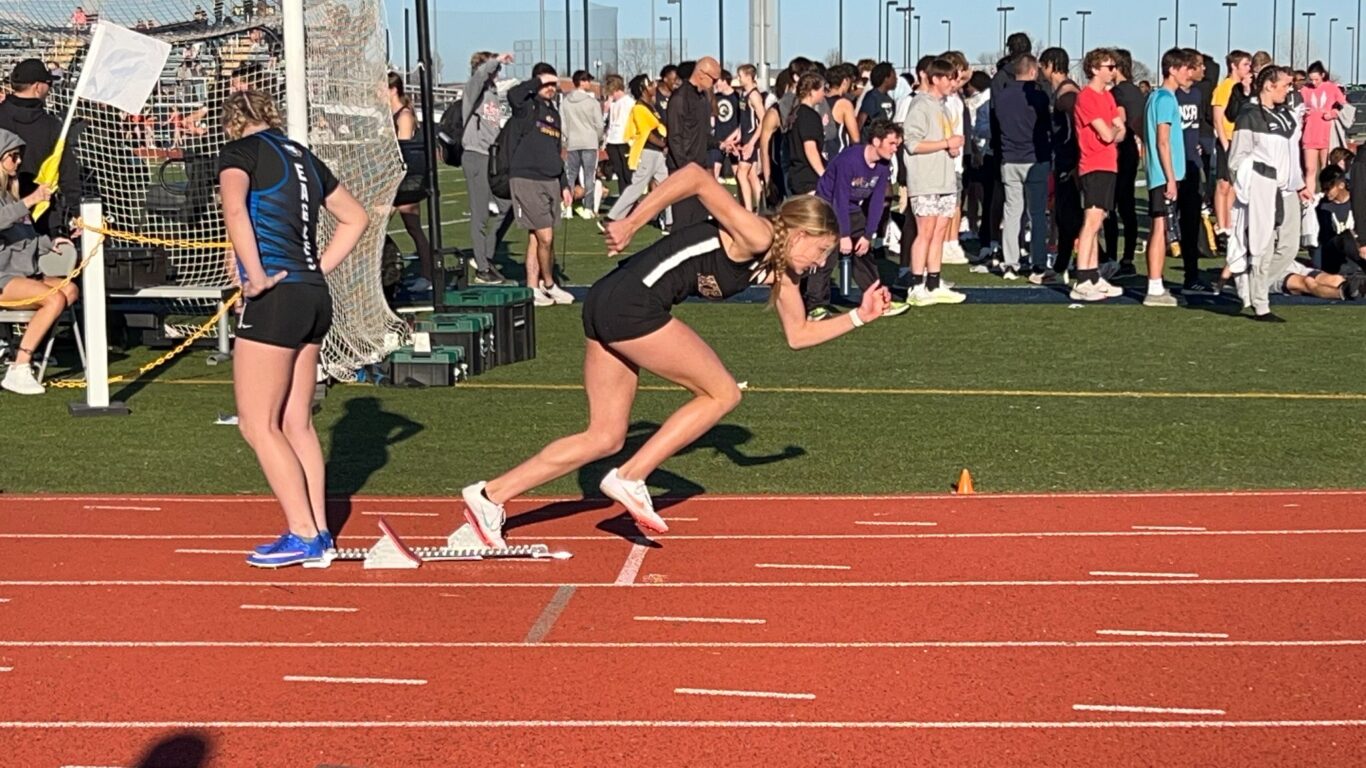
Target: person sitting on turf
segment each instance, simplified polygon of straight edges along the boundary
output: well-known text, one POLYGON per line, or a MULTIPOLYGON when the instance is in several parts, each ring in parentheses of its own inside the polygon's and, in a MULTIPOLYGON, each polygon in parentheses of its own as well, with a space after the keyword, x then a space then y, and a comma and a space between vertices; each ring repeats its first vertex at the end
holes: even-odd
POLYGON ((556 440, 517 467, 489 481, 464 487, 465 518, 487 547, 503 548, 504 504, 517 495, 622 450, 642 368, 684 388, 693 394, 634 455, 608 473, 599 486, 606 496, 622 504, 643 531, 667 532, 668 527, 655 511, 645 481, 667 459, 714 428, 740 402, 741 390, 714 350, 686 324, 671 315, 672 308, 692 295, 717 302, 756 284, 771 285, 770 299, 790 347, 800 349, 828 342, 882 316, 890 301, 889 291, 876 282, 865 289, 860 306, 845 315, 817 321, 807 318, 799 288, 800 276, 824 264, 836 244, 839 227, 830 205, 812 194, 787 199, 771 218, 751 213, 703 167, 690 163, 672 174, 626 218, 606 225, 608 254, 622 252, 637 231, 667 207, 695 194, 712 219, 682 227, 632 256, 592 287, 583 306, 583 327, 587 337, 584 372, 590 419, 585 431, 556 440))
POLYGON ((36 231, 30 212, 39 203, 52 199, 52 188, 41 184, 25 197, 19 197, 19 168, 24 154, 25 142, 14 133, 0 128, 0 300, 4 306, 35 309, 0 386, 16 394, 29 395, 43 394, 45 390, 33 374, 31 363, 35 351, 65 309, 78 298, 77 286, 69 283, 56 290, 61 278, 44 276, 39 267, 39 256, 58 249, 74 253, 74 245, 65 238, 52 239, 36 231))
POLYGON ((1321 267, 1326 273, 1348 276, 1361 273, 1366 264, 1361 254, 1357 235, 1355 231, 1352 198, 1348 184, 1347 174, 1336 165, 1330 164, 1319 174, 1319 185, 1323 196, 1316 207, 1319 229, 1318 240, 1321 267))

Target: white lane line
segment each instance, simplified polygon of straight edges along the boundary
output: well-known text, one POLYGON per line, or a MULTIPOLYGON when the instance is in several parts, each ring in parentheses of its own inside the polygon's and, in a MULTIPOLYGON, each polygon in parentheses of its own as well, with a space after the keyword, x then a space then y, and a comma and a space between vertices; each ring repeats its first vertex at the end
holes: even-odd
POLYGON ((633 545, 614 582, 615 586, 626 586, 634 584, 648 549, 646 545, 637 543, 633 545))
POLYGON ((250 553, 246 550, 224 549, 179 548, 173 551, 177 554, 194 554, 217 555, 245 555, 250 553))
POLYGON ((364 516, 420 517, 438 517, 442 514, 438 512, 413 512, 391 511, 364 511, 359 513, 364 516))
MULTIPOLYGON (((631 584, 636 589, 709 589, 726 588, 749 589, 801 588, 892 589, 924 588, 1037 587, 1125 587, 1209 585, 1221 586, 1350 585, 1366 585, 1366 577, 1321 577, 1304 578, 1151 579, 997 580, 932 581, 792 581, 643 582, 631 584)), ((407 589, 456 588, 469 589, 556 589, 565 585, 586 589, 618 586, 608 582, 486 582, 472 581, 408 582, 225 580, 2 580, 0 587, 232 587, 304 589, 311 588, 407 589)))
POLYGON ((910 521, 856 521, 855 525, 876 526, 896 526, 919 527, 934 527, 939 524, 936 522, 910 521))
POLYGON ((9 598, 0 598, 0 603, 7 603, 11 601, 11 599, 9 598))
POLYGON ((1288 508, 1297 508, 1301 505, 1292 503, 1287 503, 1289 504, 1284 504, 1283 507, 1288 508))
POLYGON ((1190 632, 1158 631, 1138 630, 1103 629, 1095 631, 1097 635, 1108 636, 1143 637, 1168 638, 1206 639, 1229 639, 1228 633, 1190 632))
POLYGON ((354 607, 303 606, 291 605, 241 604, 238 608, 248 610, 267 610, 281 612, 314 612, 337 613, 354 613, 360 610, 354 607))
POLYGON ((663 517, 662 519, 668 522, 697 522, 699 518, 693 517, 663 517))
POLYGON ((0 641, 0 647, 32 648, 114 648, 135 649, 160 648, 334 649, 565 649, 800 649, 873 650, 938 649, 1003 649, 1026 648, 1050 649, 1197 648, 1366 648, 1366 639, 1340 640, 1291 640, 1163 641, 885 641, 835 642, 652 641, 628 642, 556 642, 534 643, 504 641, 0 641))
POLYGON ((229 721, 0 721, 0 730, 136 730, 197 729, 285 730, 374 728, 379 729, 526 729, 530 728, 617 729, 665 728, 671 729, 860 730, 1064 730, 1227 729, 1366 728, 1366 719, 1306 720, 1200 720, 988 721, 812 721, 704 720, 400 720, 229 721))
POLYGON ((1203 532, 1209 530, 1205 527, 1183 526, 1153 526, 1135 525, 1130 527, 1136 531, 1162 531, 1185 532, 1203 532))
POLYGON ((1108 577, 1162 578, 1169 579, 1198 579, 1200 574, 1192 573, 1137 572, 1117 571, 1090 571, 1089 575, 1093 576, 1108 577))
POLYGON ((677 688, 673 691, 677 694, 690 695, 699 695, 729 697, 780 699, 805 700, 814 700, 816 695, 809 693, 796 693, 710 689, 688 688, 677 688))
POLYGON ((358 677, 301 676, 297 675, 285 675, 282 679, 286 682, 307 682, 349 684, 416 685, 426 685, 427 681, 423 679, 368 678, 358 677))
POLYGON ((127 768, 127 766, 95 765, 64 765, 60 768, 127 768))
POLYGON ((1197 715, 1225 715, 1226 711, 1219 709, 1178 708, 1168 708, 1141 706, 1107 705, 1074 704, 1073 710, 1078 711, 1121 713, 1197 715))
POLYGON ((765 624, 767 620, 761 619, 735 618, 705 617, 650 616, 635 616, 633 620, 644 622, 693 623, 734 624, 757 625, 765 624))
POLYGON ((82 510, 119 511, 160 511, 162 508, 158 506, 131 506, 109 505, 85 505, 82 510))
POLYGON ((13 667, 0 667, 0 673, 5 673, 13 671, 13 667))
POLYGON ((792 564, 770 563, 757 563, 754 567, 765 569, 782 569, 805 570, 851 570, 851 566, 847 565, 837 565, 831 564, 827 565, 817 564, 792 564))

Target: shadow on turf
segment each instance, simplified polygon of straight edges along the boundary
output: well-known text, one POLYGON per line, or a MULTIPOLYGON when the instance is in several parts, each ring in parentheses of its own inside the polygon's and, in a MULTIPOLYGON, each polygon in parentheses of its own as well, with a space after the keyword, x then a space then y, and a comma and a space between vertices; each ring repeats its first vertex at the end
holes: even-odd
MULTIPOLYGON (((578 483, 584 499, 551 503, 537 509, 508 518, 504 527, 504 533, 523 526, 613 507, 615 503, 604 497, 598 489, 598 484, 611 468, 619 466, 622 458, 635 454, 660 427, 657 422, 640 421, 630 424, 623 449, 613 456, 587 465, 578 471, 578 483)), ((745 427, 724 423, 716 426, 677 455, 682 455, 710 449, 740 467, 760 466, 803 456, 807 452, 798 446, 788 446, 778 453, 766 455, 747 455, 739 449, 753 438, 753 433, 745 427)), ((650 485, 654 488, 663 488, 663 493, 654 493, 656 510, 661 511, 705 492, 705 488, 689 479, 661 467, 650 475, 650 485)), ((599 522, 596 528, 636 543, 658 548, 634 523, 628 514, 623 513, 599 522)))
POLYGON ((332 429, 327 469, 329 503, 327 510, 329 529, 336 535, 340 535, 351 513, 351 498, 365 487, 371 476, 389 463, 389 447, 419 434, 425 427, 401 415, 383 410, 380 399, 373 397, 360 397, 347 402, 344 413, 332 429))
POLYGON ((194 731, 188 731, 175 734, 162 739, 153 745, 136 763, 136 768, 199 768, 207 764, 210 743, 207 734, 194 731))

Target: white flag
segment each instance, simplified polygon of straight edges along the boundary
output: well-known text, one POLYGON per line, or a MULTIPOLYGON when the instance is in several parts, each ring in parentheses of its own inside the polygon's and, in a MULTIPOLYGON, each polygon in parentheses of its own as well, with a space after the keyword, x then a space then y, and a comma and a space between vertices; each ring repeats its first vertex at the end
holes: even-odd
POLYGON ((73 96, 110 105, 130 114, 137 114, 142 111, 162 74, 170 54, 171 47, 168 43, 102 20, 95 24, 92 40, 73 96))

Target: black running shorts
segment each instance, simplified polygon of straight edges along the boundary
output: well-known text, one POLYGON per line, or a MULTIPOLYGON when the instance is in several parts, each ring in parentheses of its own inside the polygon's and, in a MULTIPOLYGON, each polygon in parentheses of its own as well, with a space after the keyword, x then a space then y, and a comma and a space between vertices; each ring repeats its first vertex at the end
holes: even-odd
POLYGON ((268 345, 296 349, 311 344, 321 344, 332 324, 332 303, 327 286, 298 283, 283 283, 255 297, 245 300, 236 331, 236 337, 268 345))
POLYGON ((1098 209, 1107 212, 1114 210, 1115 195, 1117 180, 1117 173, 1106 171, 1093 171, 1079 177, 1079 184, 1083 209, 1098 209))
POLYGON ((623 270, 619 270, 601 279, 592 286, 582 306, 582 322, 586 338, 607 344, 640 338, 664 327, 671 319, 670 308, 648 290, 635 275, 623 270))

